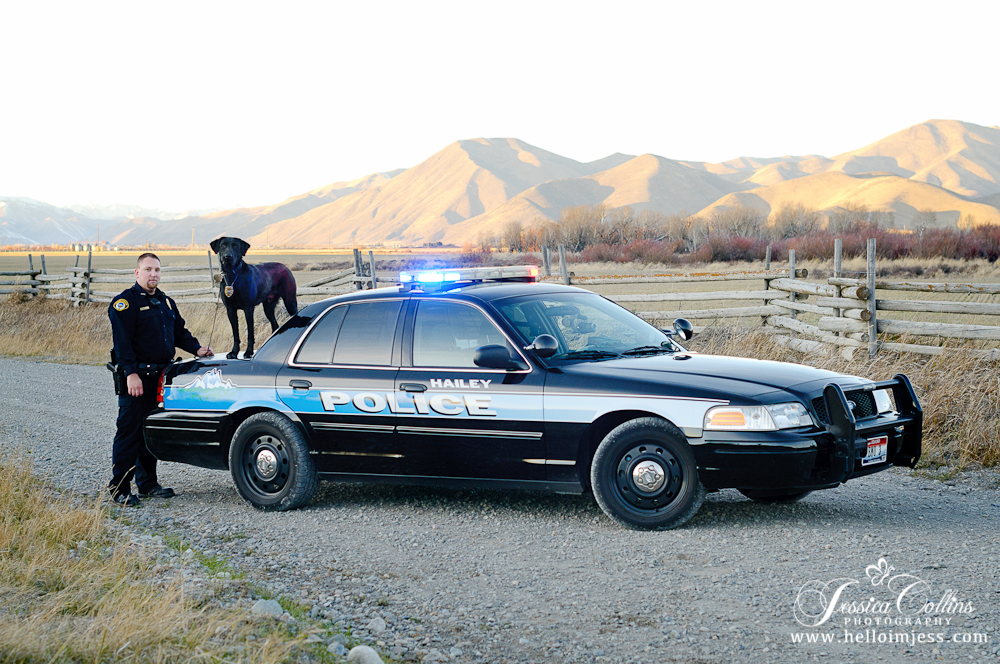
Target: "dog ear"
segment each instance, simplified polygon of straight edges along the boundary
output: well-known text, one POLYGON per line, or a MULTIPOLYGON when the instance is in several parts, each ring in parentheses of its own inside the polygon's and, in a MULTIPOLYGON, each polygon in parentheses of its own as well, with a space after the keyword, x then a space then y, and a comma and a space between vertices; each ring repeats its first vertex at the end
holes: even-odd
POLYGON ((218 255, 221 242, 223 238, 220 237, 214 240, 210 244, 211 250, 218 255))
POLYGON ((237 238, 236 239, 240 244, 240 255, 245 256, 248 250, 252 246, 243 239, 237 238))

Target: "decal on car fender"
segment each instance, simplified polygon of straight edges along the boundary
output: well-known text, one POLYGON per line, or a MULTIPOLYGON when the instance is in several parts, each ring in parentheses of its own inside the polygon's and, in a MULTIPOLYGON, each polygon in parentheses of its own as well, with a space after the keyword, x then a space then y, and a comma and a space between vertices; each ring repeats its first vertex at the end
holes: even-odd
POLYGON ((198 377, 189 384, 175 386, 181 389, 201 389, 205 390, 224 389, 232 389, 235 387, 231 381, 222 377, 221 369, 215 368, 198 377))
POLYGON ((468 380, 462 379, 430 379, 429 383, 432 389, 488 389, 490 384, 494 381, 486 379, 472 379, 468 380))
POLYGON ((352 395, 346 392, 320 391, 320 397, 324 410, 330 412, 351 412, 352 407, 356 412, 371 414, 388 412, 394 414, 411 414, 428 415, 432 413, 449 416, 463 415, 496 417, 498 413, 490 408, 491 396, 438 394, 431 395, 390 392, 357 392, 352 395), (341 410, 336 410, 339 405, 341 410))

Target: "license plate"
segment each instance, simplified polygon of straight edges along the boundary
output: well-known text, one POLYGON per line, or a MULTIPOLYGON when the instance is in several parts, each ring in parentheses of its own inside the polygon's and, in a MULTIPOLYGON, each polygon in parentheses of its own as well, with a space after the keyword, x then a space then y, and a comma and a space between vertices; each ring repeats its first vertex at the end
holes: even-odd
POLYGON ((871 438, 867 440, 867 450, 866 455, 862 460, 862 466, 872 465, 885 462, 887 459, 888 435, 883 435, 877 437, 871 438))

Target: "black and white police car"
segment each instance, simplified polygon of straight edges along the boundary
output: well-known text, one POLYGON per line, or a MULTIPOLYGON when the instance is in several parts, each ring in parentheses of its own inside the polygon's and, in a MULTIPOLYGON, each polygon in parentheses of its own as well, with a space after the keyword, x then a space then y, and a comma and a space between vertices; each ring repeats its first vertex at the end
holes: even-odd
POLYGON ((755 501, 789 501, 895 465, 913 467, 921 454, 922 410, 906 376, 878 382, 795 364, 691 353, 678 343, 691 338, 691 324, 678 319, 671 330, 660 330, 600 295, 574 287, 539 282, 537 266, 515 266, 402 273, 400 286, 355 292, 308 305, 276 331, 251 359, 198 358, 170 365, 161 379, 159 406, 144 422, 147 447, 158 459, 230 471, 239 494, 260 510, 289 510, 308 504, 319 479, 476 487, 507 487, 578 493, 591 490, 603 511, 620 524, 633 528, 673 528, 695 515, 708 491, 734 487, 755 501))

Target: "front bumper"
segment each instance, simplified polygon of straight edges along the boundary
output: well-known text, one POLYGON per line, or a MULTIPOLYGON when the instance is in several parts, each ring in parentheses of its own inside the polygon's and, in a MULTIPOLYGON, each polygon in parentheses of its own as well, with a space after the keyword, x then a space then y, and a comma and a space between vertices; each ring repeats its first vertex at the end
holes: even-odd
POLYGON ((853 478, 875 473, 896 466, 914 467, 921 455, 923 413, 911 384, 905 375, 899 374, 891 380, 876 383, 872 389, 892 389, 897 412, 856 421, 840 385, 831 383, 822 390, 829 422, 824 429, 817 427, 771 432, 704 432, 703 443, 692 446, 702 483, 709 489, 733 488, 746 489, 786 489, 811 490, 834 487, 853 478), (868 450, 868 440, 883 435, 887 437, 886 462, 869 465, 861 463, 868 450))

